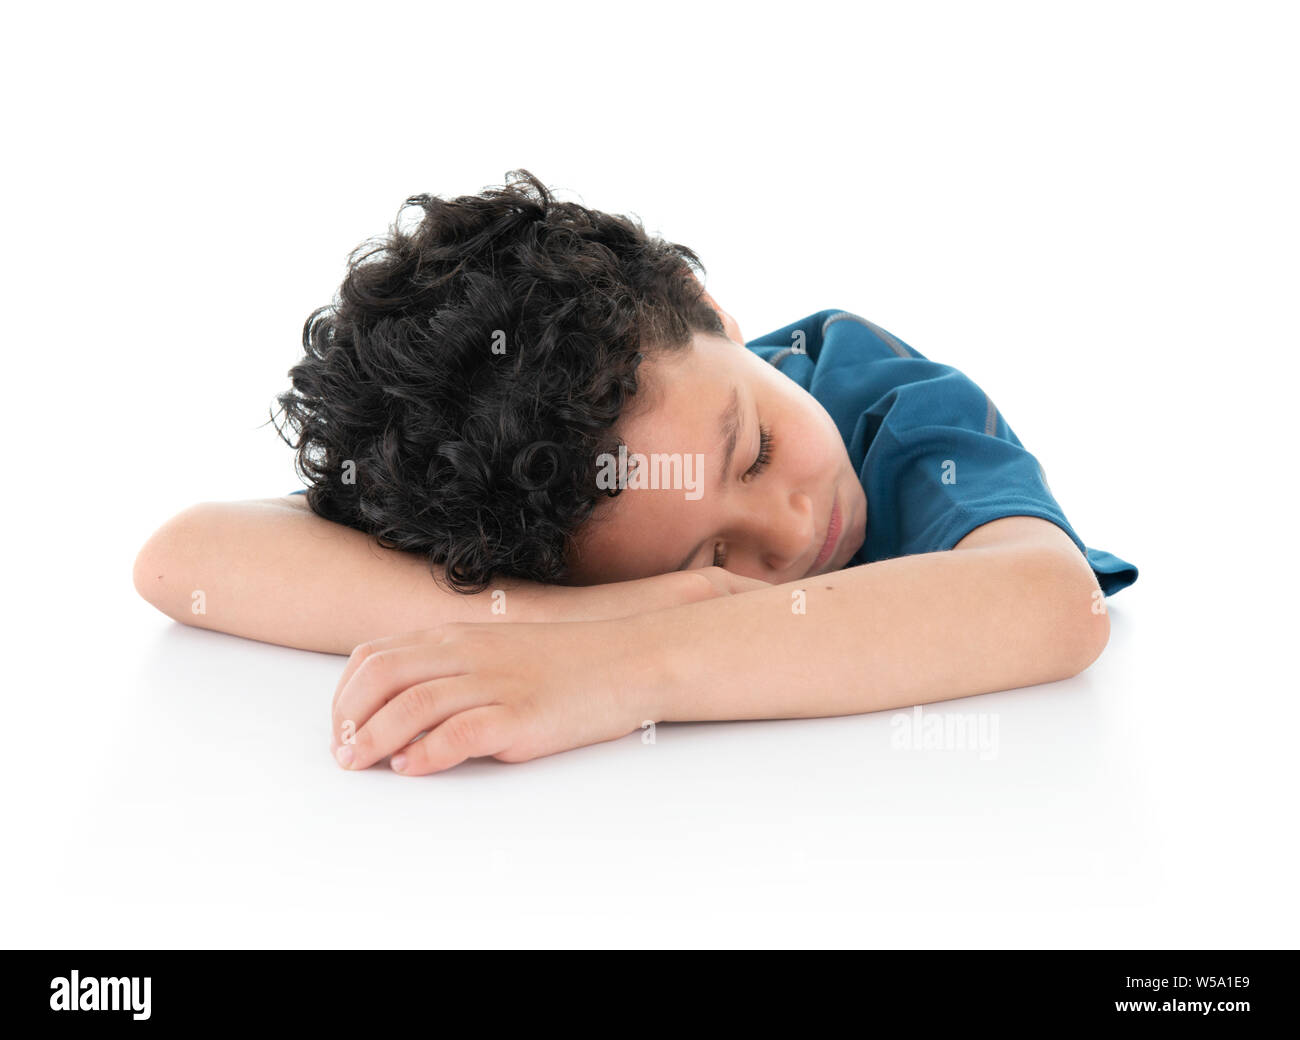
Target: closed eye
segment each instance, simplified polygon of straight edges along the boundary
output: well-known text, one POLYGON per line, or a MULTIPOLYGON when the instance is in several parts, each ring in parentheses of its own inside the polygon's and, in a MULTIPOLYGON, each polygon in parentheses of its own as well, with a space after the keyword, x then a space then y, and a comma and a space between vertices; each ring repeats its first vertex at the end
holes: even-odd
POLYGON ((758 455, 754 462, 744 475, 745 478, 753 478, 760 474, 771 461, 772 436, 769 428, 760 424, 760 445, 758 455))
MULTIPOLYGON (((749 480, 758 476, 770 464, 773 441, 771 430, 760 423, 760 442, 758 454, 754 462, 742 476, 743 480, 749 480)), ((715 549, 713 561, 714 566, 724 566, 726 559, 726 551, 724 546, 718 545, 715 549)))

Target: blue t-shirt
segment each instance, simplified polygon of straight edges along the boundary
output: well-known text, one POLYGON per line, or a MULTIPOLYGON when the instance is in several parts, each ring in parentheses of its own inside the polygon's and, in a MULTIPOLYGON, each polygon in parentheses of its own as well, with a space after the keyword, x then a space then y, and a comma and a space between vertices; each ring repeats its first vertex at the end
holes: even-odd
POLYGON ((1048 487, 1041 465, 1023 446, 984 391, 956 368, 931 361, 889 332, 852 313, 829 308, 746 343, 747 348, 779 368, 820 402, 836 423, 869 503, 865 543, 846 566, 855 566, 889 558, 951 549, 974 528, 1006 516, 1034 516, 1049 520, 1063 529, 1085 555, 1106 596, 1135 583, 1138 568, 1108 552, 1087 547, 1074 531, 1048 487))

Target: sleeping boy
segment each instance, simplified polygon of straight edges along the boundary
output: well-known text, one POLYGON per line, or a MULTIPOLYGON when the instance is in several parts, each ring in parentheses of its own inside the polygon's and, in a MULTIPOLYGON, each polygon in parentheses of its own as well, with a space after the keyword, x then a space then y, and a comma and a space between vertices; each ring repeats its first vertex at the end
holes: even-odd
POLYGON ((344 769, 364 769, 385 759, 402 775, 427 775, 479 755, 516 762, 626 735, 658 721, 821 717, 891 709, 1063 679, 1088 668, 1109 640, 1105 598, 1137 580, 1134 565, 1082 542, 1049 489, 1044 472, 980 386, 854 312, 829 307, 746 343, 736 323, 703 288, 694 251, 647 234, 637 221, 560 201, 527 170, 476 196, 410 198, 387 235, 355 250, 335 301, 310 315, 277 422, 308 488, 282 498, 196 505, 169 521, 142 548, 134 569, 140 595, 177 621, 293 647, 350 655, 333 697, 331 750, 344 769), (203 590, 204 613, 192 613, 192 590, 203 590))

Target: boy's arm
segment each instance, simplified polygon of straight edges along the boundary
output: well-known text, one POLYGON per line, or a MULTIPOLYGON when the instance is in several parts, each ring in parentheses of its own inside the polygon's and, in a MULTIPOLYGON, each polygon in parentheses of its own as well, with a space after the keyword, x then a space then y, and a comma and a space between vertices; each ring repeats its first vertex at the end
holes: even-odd
POLYGON ((365 768, 391 754, 393 768, 411 776, 441 771, 469 757, 491 755, 509 761, 521 761, 626 735, 651 722, 813 717, 867 713, 1064 679, 1082 671, 1099 655, 1108 639, 1109 623, 1093 571, 1071 539, 1055 525, 1037 518, 1008 517, 980 526, 952 550, 901 557, 722 599, 663 609, 637 617, 571 625, 445 626, 358 646, 338 684, 332 709, 332 749, 345 768, 365 768), (806 612, 795 611, 802 591, 806 612))
POLYGON ((713 568, 603 586, 571 587, 504 579, 478 595, 462 595, 436 583, 426 558, 384 548, 371 536, 315 515, 300 495, 273 499, 201 503, 174 517, 150 538, 137 557, 134 569, 135 587, 147 601, 178 622, 296 648, 348 655, 357 644, 394 633, 459 621, 575 621, 614 618, 761 586, 713 568))
POLYGON ((830 716, 897 708, 1064 679, 1081 672, 1099 656, 1109 639, 1109 622, 1096 578, 1083 555, 1059 526, 1035 517, 1006 517, 975 529, 951 551, 900 557, 718 601, 659 611, 639 620, 641 639, 668 649, 654 719, 683 721, 830 716), (795 590, 806 591, 806 614, 794 613, 795 590))

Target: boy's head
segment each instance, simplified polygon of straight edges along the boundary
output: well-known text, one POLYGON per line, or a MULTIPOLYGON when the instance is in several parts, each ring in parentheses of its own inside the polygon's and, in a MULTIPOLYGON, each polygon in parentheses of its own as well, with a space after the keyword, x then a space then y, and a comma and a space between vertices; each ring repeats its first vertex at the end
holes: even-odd
POLYGON ((336 302, 311 314, 304 328, 304 358, 290 371, 292 389, 278 398, 314 512, 375 535, 388 547, 421 553, 442 566, 452 587, 469 593, 507 576, 552 583, 593 584, 721 563, 736 572, 776 583, 842 566, 863 541, 867 505, 840 438, 827 412, 795 383, 729 338, 694 271, 704 267, 690 249, 647 235, 638 222, 556 200, 540 181, 521 169, 503 187, 449 200, 420 194, 405 204, 423 211, 420 222, 355 250, 336 302), (829 559, 817 559, 836 501, 843 533, 829 559))

